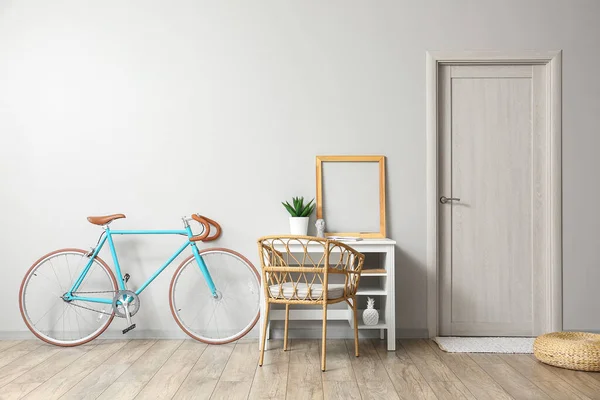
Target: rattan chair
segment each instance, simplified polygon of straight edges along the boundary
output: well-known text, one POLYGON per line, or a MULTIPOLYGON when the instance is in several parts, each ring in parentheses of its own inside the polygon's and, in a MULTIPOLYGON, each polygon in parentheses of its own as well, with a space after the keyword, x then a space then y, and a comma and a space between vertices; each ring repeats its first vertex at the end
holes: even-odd
POLYGON ((258 244, 262 270, 265 304, 265 313, 259 363, 262 367, 263 361, 267 326, 269 321, 269 312, 272 304, 285 304, 284 351, 287 350, 290 305, 317 305, 323 308, 321 370, 326 371, 326 345, 327 305, 345 301, 353 310, 355 350, 355 355, 359 357, 356 293, 365 256, 343 243, 334 240, 305 236, 268 236, 259 239, 258 244), (329 279, 331 274, 342 275, 342 283, 330 283, 329 279))

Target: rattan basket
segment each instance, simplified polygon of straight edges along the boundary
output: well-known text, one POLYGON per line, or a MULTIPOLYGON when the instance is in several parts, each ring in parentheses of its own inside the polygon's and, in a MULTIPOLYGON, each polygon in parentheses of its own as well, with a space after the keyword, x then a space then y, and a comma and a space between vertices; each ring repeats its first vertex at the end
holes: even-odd
POLYGON ((534 342, 534 355, 540 361, 547 364, 568 369, 584 371, 600 371, 600 334, 587 333, 581 332, 557 332, 542 335, 536 338, 534 342))

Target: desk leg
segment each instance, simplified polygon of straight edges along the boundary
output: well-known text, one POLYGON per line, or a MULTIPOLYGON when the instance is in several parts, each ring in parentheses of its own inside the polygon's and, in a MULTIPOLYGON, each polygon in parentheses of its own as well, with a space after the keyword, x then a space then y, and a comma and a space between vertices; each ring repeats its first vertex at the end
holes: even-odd
POLYGON ((386 268, 389 272, 387 280, 387 287, 388 295, 386 298, 387 306, 386 310, 387 336, 387 351, 396 351, 396 325, 395 320, 396 316, 395 281, 395 246, 392 245, 387 248, 386 255, 386 268))
POLYGON ((380 329, 380 340, 384 340, 385 338, 385 329, 380 329))
MULTIPOLYGON (((264 322, 265 308, 264 304, 262 304, 260 310, 260 315, 258 323, 257 323, 256 327, 259 331, 259 338, 258 345, 260 351, 260 346, 262 342, 262 336, 263 334, 262 329, 264 322)), ((270 328, 270 320, 267 325, 266 335, 265 350, 269 350, 270 328)))
MULTIPOLYGON (((267 343, 270 339, 270 320, 267 325, 267 330, 266 335, 267 343)), ((268 349, 268 346, 267 347, 268 349)))
MULTIPOLYGON (((260 351, 260 344, 262 341, 262 329, 264 322, 264 318, 266 311, 266 303, 264 295, 264 290, 261 281, 260 296, 260 312, 259 321, 257 325, 259 329, 259 339, 258 346, 260 351)), ((265 350, 269 350, 270 330, 270 320, 268 323, 266 333, 266 337, 265 350)))
POLYGON ((264 306, 262 301, 261 300, 260 311, 259 320, 255 328, 258 329, 259 337, 258 344, 259 352, 261 347, 262 339, 262 327, 264 323, 264 306))
POLYGON ((396 349, 396 332, 395 328, 388 328, 387 333, 387 350, 390 351, 395 351, 396 349))

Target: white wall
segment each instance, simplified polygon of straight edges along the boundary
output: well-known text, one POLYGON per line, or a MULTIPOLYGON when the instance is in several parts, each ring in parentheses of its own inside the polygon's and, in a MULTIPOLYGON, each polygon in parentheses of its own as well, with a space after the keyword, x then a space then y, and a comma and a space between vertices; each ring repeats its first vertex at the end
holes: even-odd
MULTIPOLYGON (((598 199, 600 195, 597 150, 600 145, 600 81, 598 77, 600 58, 600 2, 591 0, 431 1, 219 1, 82 1, 0 0, 0 181, 1 305, 0 329, 7 337, 25 329, 17 308, 18 287, 26 269, 38 256, 58 247, 93 245, 100 230, 86 222, 86 215, 123 212, 129 217, 114 224, 118 228, 179 228, 179 216, 199 211, 220 221, 225 229, 219 244, 239 250, 257 262, 255 240, 259 235, 287 232, 287 217, 279 202, 294 195, 313 196, 315 154, 383 154, 387 156, 389 235, 397 241, 397 327, 407 335, 426 332, 425 287, 425 50, 510 49, 563 49, 564 259, 564 328, 600 330, 600 304, 597 300, 600 271, 598 199)), ((122 262, 138 283, 182 240, 128 239, 118 240, 122 262)), ((138 328, 167 332, 176 330, 167 307, 168 272, 143 296, 138 328)))

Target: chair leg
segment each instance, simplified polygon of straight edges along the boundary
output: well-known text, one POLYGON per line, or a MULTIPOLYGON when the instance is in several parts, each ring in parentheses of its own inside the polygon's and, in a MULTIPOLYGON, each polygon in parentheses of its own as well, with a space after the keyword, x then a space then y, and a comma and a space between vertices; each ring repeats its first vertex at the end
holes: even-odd
POLYGON ((289 315, 289 304, 286 304, 285 316, 284 335, 284 339, 283 350, 286 351, 287 351, 288 339, 288 335, 289 315))
POLYGON ((359 358, 359 351, 358 332, 358 328, 357 309, 356 298, 353 298, 353 305, 354 325, 354 336, 355 352, 355 356, 359 358))
POLYGON ((322 332, 322 348, 321 363, 321 367, 322 371, 326 371, 326 339, 327 317, 327 303, 323 304, 323 311, 322 332))
POLYGON ((261 345, 260 351, 259 366, 263 365, 264 358, 264 354, 266 338, 266 333, 269 320, 270 303, 267 302, 265 309, 265 314, 263 327, 263 331, 261 345))

